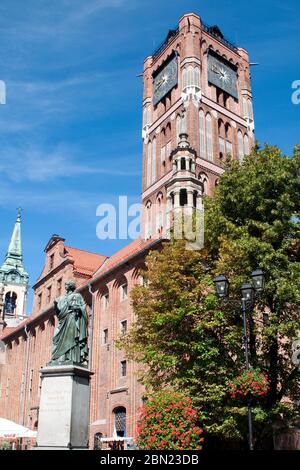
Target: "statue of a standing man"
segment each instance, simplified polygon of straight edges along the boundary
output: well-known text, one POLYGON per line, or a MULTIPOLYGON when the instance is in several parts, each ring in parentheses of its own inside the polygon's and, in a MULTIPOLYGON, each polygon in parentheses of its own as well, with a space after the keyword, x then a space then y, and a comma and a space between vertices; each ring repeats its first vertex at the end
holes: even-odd
POLYGON ((66 294, 58 298, 54 301, 55 312, 58 318, 58 325, 53 336, 52 347, 52 355, 50 365, 76 364, 81 365, 87 365, 88 355, 88 347, 87 343, 88 333, 88 319, 86 309, 86 305, 81 294, 75 292, 76 286, 74 282, 70 280, 65 283, 66 294))

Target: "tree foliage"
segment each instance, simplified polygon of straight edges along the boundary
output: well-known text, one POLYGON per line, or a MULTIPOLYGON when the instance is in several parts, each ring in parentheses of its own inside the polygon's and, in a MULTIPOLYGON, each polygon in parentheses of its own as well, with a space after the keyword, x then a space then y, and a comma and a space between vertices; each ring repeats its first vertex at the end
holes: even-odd
POLYGON ((189 395, 202 414, 206 431, 211 434, 238 439, 246 437, 245 406, 235 406, 230 397, 228 384, 241 374, 245 366, 242 344, 242 323, 239 288, 252 270, 261 267, 267 276, 264 293, 258 298, 254 310, 247 315, 252 368, 265 372, 269 379, 269 390, 262 402, 255 404, 254 415, 257 445, 266 432, 272 433, 275 425, 279 428, 298 414, 293 400, 299 393, 299 369, 291 363, 291 345, 299 336, 300 324, 300 228, 299 224, 300 186, 300 148, 296 146, 293 157, 285 157, 278 148, 266 145, 262 150, 257 149, 242 163, 235 161, 229 162, 213 197, 205 199, 205 248, 200 252, 186 250, 184 241, 166 243, 162 250, 150 253, 146 261, 147 268, 144 274, 148 285, 136 287, 132 294, 132 301, 137 320, 122 344, 130 357, 145 365, 142 380, 149 389, 159 390, 167 384, 189 395), (215 275, 225 273, 230 278, 231 300, 220 303, 214 292, 213 281, 215 275), (269 321, 263 323, 264 313, 268 313, 269 321))

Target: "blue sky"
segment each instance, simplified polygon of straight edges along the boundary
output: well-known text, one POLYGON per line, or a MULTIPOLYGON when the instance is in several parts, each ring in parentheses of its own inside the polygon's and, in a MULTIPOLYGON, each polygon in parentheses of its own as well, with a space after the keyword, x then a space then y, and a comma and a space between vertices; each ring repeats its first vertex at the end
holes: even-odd
POLYGON ((193 10, 208 24, 218 24, 228 38, 249 50, 251 60, 261 63, 251 71, 256 122, 256 135, 259 141, 277 144, 289 155, 294 144, 299 141, 300 107, 291 103, 292 81, 300 79, 299 60, 300 26, 298 2, 273 0, 232 1, 220 0, 199 1, 187 0, 50 0, 2 0, 0 6, 0 79, 7 83, 7 104, 0 107, 0 258, 4 258, 18 205, 23 208, 23 243, 25 264, 33 285, 41 270, 44 259, 43 249, 52 234, 56 233, 66 238, 66 243, 84 249, 109 254, 124 244, 124 240, 101 241, 96 238, 96 208, 100 203, 116 202, 118 195, 128 195, 130 201, 139 202, 141 187, 141 117, 142 79, 136 76, 142 72, 143 60, 160 44, 169 29, 175 27, 180 15, 193 10))

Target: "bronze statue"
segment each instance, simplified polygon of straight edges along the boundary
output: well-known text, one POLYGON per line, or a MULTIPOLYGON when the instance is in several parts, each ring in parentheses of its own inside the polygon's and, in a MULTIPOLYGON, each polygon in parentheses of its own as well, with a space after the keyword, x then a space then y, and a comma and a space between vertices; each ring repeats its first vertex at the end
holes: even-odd
POLYGON ((75 292, 76 286, 73 281, 66 281, 65 286, 66 294, 58 298, 54 301, 55 312, 58 318, 58 325, 53 336, 52 347, 52 355, 50 365, 59 365, 74 364, 86 366, 88 358, 88 347, 87 343, 88 333, 88 320, 85 302, 81 294, 75 292))

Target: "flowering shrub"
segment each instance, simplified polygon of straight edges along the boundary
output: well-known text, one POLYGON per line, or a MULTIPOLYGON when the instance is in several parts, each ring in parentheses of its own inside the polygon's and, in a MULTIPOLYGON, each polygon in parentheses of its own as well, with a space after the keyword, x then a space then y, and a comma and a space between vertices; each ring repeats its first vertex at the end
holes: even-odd
POLYGON ((203 431, 198 425, 199 418, 197 410, 193 406, 190 398, 184 397, 179 394, 175 394, 171 392, 164 392, 149 399, 146 404, 142 407, 141 412, 140 420, 138 424, 138 444, 141 449, 154 450, 194 450, 202 448, 203 438, 203 431))
POLYGON ((229 384, 229 391, 231 398, 244 397, 254 397, 258 398, 266 395, 269 389, 269 382, 267 377, 265 374, 261 373, 259 369, 253 369, 242 372, 243 373, 231 382, 229 384))

